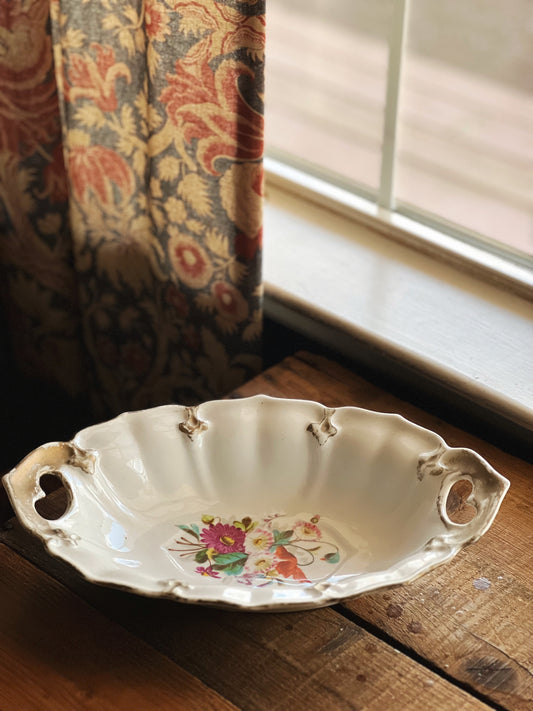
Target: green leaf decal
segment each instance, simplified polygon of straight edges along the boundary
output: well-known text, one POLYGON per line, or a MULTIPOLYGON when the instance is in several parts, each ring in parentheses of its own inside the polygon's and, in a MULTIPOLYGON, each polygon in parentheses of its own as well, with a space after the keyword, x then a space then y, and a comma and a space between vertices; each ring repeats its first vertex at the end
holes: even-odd
POLYGON ((194 529, 194 528, 198 529, 197 528, 193 523, 192 527, 190 527, 185 525, 181 525, 178 527, 190 535, 199 540, 199 529, 197 533, 194 529))
POLYGON ((240 558, 225 562, 223 562, 227 557, 236 554, 222 554, 214 558, 215 562, 213 565, 213 569, 217 571, 222 571, 227 575, 231 575, 235 576, 241 574, 244 568, 244 565, 248 557, 247 554, 241 554, 240 558))
POLYGON ((196 553, 194 557, 195 561, 199 563, 203 563, 207 561, 208 559, 207 553, 207 549, 202 549, 196 553))
POLYGON ((274 543, 278 545, 284 545, 290 540, 293 535, 294 531, 292 530, 288 530, 281 532, 277 530, 273 530, 274 539, 274 543), (280 542, 283 541, 283 543, 280 542))
MULTIPOLYGON (((231 565, 227 566, 223 568, 225 573, 228 575, 234 575, 232 576, 240 575, 242 572, 244 567, 242 563, 237 562, 231 565)), ((217 568, 217 566, 213 567, 217 568)))
POLYGON ((323 560, 329 563, 334 564, 338 563, 340 561, 340 557, 338 552, 331 552, 333 553, 329 553, 324 556, 323 560))
POLYGON ((243 566, 248 557, 247 553, 235 551, 230 553, 220 554, 213 556, 213 559, 217 565, 225 566, 240 562, 243 566))

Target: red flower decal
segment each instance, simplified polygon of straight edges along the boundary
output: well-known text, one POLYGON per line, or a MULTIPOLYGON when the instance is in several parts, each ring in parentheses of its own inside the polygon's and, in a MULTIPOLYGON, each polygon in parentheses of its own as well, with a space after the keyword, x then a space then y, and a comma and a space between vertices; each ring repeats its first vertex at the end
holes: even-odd
POLYGON ((67 69, 67 81, 65 85, 65 99, 72 102, 80 98, 90 98, 103 111, 115 111, 118 106, 115 88, 115 80, 121 76, 131 82, 131 72, 125 63, 116 63, 113 47, 103 47, 96 43, 92 43, 90 48, 96 55, 95 59, 87 54, 82 55, 72 54, 70 65, 67 69))
POLYGON ((276 550, 276 557, 278 561, 276 564, 276 568, 280 575, 286 578, 292 578, 295 580, 303 582, 309 582, 309 580, 298 566, 296 557, 292 554, 283 546, 279 546, 276 550))

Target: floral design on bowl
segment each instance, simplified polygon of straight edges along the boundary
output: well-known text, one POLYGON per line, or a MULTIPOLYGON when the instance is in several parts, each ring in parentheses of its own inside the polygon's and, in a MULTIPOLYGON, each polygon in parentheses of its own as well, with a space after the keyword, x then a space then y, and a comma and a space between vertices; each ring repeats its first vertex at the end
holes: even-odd
POLYGON ((199 564, 194 570, 199 575, 223 580, 227 576, 233 576, 236 582, 248 585, 263 586, 290 580, 309 584, 328 577, 331 573, 331 566, 340 562, 340 548, 334 542, 323 540, 319 514, 295 519, 292 524, 288 524, 285 516, 274 514, 255 521, 249 516, 228 522, 209 514, 203 514, 200 524, 179 525, 183 535, 174 538, 167 550, 171 553, 175 553, 181 558, 188 558, 199 564))

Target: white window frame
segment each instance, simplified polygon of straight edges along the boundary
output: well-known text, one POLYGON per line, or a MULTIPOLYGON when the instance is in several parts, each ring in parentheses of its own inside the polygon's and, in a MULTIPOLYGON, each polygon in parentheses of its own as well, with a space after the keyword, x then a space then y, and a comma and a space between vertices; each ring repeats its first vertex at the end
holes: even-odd
POLYGON ((382 137, 382 157, 377 205, 379 209, 378 218, 392 228, 389 233, 397 238, 402 238, 402 231, 413 236, 418 243, 426 241, 436 247, 442 258, 456 260, 458 264, 468 262, 477 271, 484 271, 487 277, 506 282, 510 288, 533 297, 533 277, 532 260, 508 249, 504 249, 492 241, 484 241, 482 236, 477 237, 470 231, 447 225, 445 220, 430 216, 417 209, 396 209, 394 185, 399 119, 399 100, 403 66, 405 57, 410 0, 395 0, 389 43, 383 132, 382 137))

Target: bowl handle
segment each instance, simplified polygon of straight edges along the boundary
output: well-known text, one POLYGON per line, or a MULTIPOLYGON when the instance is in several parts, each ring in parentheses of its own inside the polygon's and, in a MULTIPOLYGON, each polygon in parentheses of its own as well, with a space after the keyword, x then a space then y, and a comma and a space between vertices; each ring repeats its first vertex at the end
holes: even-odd
POLYGON ((87 473, 92 473, 94 466, 93 455, 82 450, 70 442, 52 442, 41 446, 34 450, 21 461, 16 467, 3 477, 3 482, 13 508, 20 522, 28 529, 42 536, 51 535, 58 520, 49 521, 41 516, 35 508, 35 503, 46 496, 40 484, 41 477, 45 474, 53 474, 60 478, 66 488, 69 499, 69 504, 66 511, 61 518, 73 508, 74 502, 74 495, 65 472, 63 468, 67 465, 78 467, 87 473))
POLYGON ((451 535, 447 538, 449 542, 460 545, 466 545, 476 541, 486 532, 491 525, 497 513, 510 484, 508 480, 491 467, 485 460, 472 450, 464 448, 449 448, 440 460, 444 470, 444 476, 439 494, 437 503, 440 516, 451 535), (476 513, 470 522, 464 523, 453 522, 449 517, 446 510, 446 505, 449 493, 455 483, 464 480, 469 481, 472 485, 472 491, 466 502, 476 508, 476 513))

